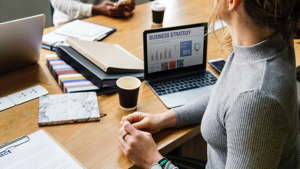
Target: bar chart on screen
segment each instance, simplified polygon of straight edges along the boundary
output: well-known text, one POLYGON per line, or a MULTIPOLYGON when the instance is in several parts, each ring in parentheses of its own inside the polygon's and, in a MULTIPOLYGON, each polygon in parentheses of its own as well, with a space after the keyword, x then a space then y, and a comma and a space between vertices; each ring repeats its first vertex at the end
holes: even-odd
POLYGON ((163 60, 172 58, 173 54, 172 53, 172 47, 170 46, 162 46, 164 47, 159 47, 151 48, 149 51, 149 56, 151 57, 149 57, 151 61, 163 60))

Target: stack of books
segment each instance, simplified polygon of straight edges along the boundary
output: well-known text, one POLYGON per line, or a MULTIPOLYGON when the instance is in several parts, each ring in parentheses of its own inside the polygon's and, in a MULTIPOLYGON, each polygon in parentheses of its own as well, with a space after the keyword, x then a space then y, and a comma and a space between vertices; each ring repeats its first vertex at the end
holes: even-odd
POLYGON ((96 91, 97 95, 113 92, 117 91, 116 80, 121 77, 126 76, 133 76, 143 80, 144 76, 143 69, 143 62, 132 55, 124 49, 117 45, 101 42, 92 42, 74 39, 68 39, 70 46, 57 46, 57 55, 45 55, 45 62, 50 71, 64 93, 68 93, 92 91, 96 91), (74 43, 76 44, 73 49, 74 43))

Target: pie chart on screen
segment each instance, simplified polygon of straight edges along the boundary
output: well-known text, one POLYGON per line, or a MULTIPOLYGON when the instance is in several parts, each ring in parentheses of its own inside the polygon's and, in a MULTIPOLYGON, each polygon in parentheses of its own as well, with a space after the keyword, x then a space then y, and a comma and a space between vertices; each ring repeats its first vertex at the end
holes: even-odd
POLYGON ((198 42, 194 44, 194 49, 195 51, 199 51, 201 48, 201 44, 198 42))

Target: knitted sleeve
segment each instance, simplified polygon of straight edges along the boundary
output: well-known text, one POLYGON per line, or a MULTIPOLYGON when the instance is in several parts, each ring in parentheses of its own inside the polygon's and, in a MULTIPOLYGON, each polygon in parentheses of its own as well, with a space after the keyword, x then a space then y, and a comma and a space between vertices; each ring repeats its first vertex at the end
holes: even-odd
POLYGON ((204 113, 208 104, 209 99, 210 97, 210 93, 209 93, 200 97, 185 105, 181 107, 176 108, 172 109, 175 111, 177 118, 177 127, 194 124, 200 124, 204 113))

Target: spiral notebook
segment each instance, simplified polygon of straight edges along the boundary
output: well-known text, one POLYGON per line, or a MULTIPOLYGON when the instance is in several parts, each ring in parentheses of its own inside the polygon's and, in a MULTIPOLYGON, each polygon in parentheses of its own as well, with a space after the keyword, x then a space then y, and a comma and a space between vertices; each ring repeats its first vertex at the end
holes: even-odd
POLYGON ((3 169, 12 168, 16 169, 31 168, 38 168, 59 169, 63 168, 64 169, 86 169, 81 162, 77 160, 74 156, 57 141, 45 130, 40 130, 38 131, 27 136, 27 135, 23 136, 11 141, 4 144, 0 146, 0 168, 3 169))

